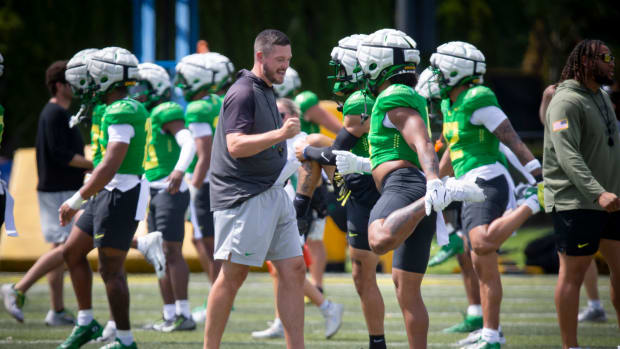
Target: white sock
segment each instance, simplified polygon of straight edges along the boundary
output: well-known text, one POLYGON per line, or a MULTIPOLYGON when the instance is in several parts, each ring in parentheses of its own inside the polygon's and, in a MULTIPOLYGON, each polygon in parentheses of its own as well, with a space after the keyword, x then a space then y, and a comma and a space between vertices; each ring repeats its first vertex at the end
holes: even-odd
POLYGON ((280 319, 279 318, 275 318, 273 322, 272 326, 282 327, 282 324, 280 319))
POLYGON ((568 349, 581 349, 581 347, 571 347, 568 349))
POLYGON ((117 332, 116 337, 120 340, 122 344, 127 346, 134 342, 134 339, 131 330, 117 330, 117 332))
POLYGON ((106 325, 105 328, 111 328, 116 329, 116 325, 115 321, 111 320, 109 320, 106 325))
POLYGON ((92 309, 87 309, 85 310, 80 310, 78 311, 78 315, 77 322, 78 326, 85 326, 91 323, 93 319, 93 313, 92 309))
POLYGON ((494 343, 499 342, 500 339, 498 330, 487 328, 483 328, 481 335, 484 340, 488 343, 494 343))
POLYGON ((185 300, 176 300, 175 302, 176 310, 176 314, 179 315, 183 315, 184 317, 189 319, 191 315, 190 307, 189 302, 186 298, 185 300))
POLYGON ((173 320, 175 317, 176 311, 175 304, 164 304, 163 309, 163 314, 164 320, 173 320))
POLYGON ((482 309, 480 304, 471 304, 473 305, 469 305, 467 309, 467 315, 472 316, 482 316, 482 309))
POLYGON ((323 303, 319 306, 319 309, 323 312, 324 312, 328 309, 330 304, 329 300, 325 299, 323 303))
POLYGON ((588 306, 589 308, 598 309, 602 309, 602 306, 600 300, 596 299, 598 300, 588 300, 588 306))

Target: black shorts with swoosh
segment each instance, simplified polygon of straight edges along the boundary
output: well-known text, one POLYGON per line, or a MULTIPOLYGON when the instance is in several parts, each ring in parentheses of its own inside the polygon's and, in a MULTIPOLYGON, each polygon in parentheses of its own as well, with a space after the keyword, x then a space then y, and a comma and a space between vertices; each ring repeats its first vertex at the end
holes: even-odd
POLYGON ((559 252, 564 253, 570 256, 582 256, 593 255, 598 251, 600 239, 620 240, 620 212, 609 213, 604 211, 581 209, 576 210, 558 211, 552 211, 554 227, 554 231, 558 238, 556 243, 559 252))

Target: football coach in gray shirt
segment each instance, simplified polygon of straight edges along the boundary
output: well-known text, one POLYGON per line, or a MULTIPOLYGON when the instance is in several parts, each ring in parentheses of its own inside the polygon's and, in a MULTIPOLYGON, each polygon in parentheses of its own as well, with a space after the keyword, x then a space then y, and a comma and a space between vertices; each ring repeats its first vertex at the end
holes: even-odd
POLYGON ((299 119, 289 118, 284 123, 278 111, 272 85, 282 83, 292 55, 289 38, 280 31, 268 29, 258 34, 254 43, 254 64, 251 71, 242 70, 225 96, 214 139, 211 161, 210 188, 211 208, 214 212, 215 242, 214 258, 223 261, 221 271, 209 293, 204 340, 204 348, 214 349, 219 347, 235 296, 248 274, 250 266, 261 266, 265 260, 271 260, 280 275, 277 296, 278 311, 283 324, 288 348, 303 348, 304 305, 302 289, 305 269, 293 205, 283 188, 285 179, 284 170, 287 157, 286 139, 293 137, 300 132, 299 119))

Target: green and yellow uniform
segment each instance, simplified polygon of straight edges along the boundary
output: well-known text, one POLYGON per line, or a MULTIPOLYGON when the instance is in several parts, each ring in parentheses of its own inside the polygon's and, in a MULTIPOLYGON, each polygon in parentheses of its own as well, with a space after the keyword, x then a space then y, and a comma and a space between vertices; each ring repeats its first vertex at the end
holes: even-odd
POLYGON ((150 123, 147 123, 148 113, 142 104, 130 98, 126 98, 117 101, 107 106, 101 120, 101 127, 98 140, 102 158, 104 158, 109 139, 108 127, 117 124, 128 124, 132 126, 134 131, 134 135, 131 139, 128 150, 120 167, 117 172, 119 174, 133 174, 141 176, 144 172, 145 153, 147 133, 150 133, 150 123))
POLYGON ((175 138, 172 134, 165 132, 162 128, 164 124, 177 120, 184 120, 183 108, 175 102, 165 102, 152 109, 147 124, 150 123, 150 130, 147 134, 146 141, 147 150, 146 153, 145 174, 148 181, 152 182, 167 176, 173 171, 179 157, 181 149, 177 143, 175 138))
POLYGON ((91 149, 93 161, 93 167, 96 167, 100 163, 102 159, 101 146, 99 143, 99 139, 101 135, 101 121, 105 112, 106 108, 106 104, 97 104, 94 108, 92 113, 91 120, 91 129, 90 133, 91 137, 91 149))
POLYGON ((384 120, 387 116, 387 111, 401 107, 414 109, 419 113, 428 129, 429 121, 426 110, 426 101, 423 97, 416 93, 414 89, 408 86, 400 84, 394 84, 385 89, 377 98, 372 111, 370 130, 368 140, 370 144, 370 158, 372 169, 376 168, 381 163, 394 160, 406 160, 420 168, 417 154, 407 143, 401 134, 398 129, 384 126, 384 120))
MULTIPOLYGON (((347 98, 343 106, 343 114, 346 118, 347 115, 360 115, 364 113, 371 114, 375 100, 375 99, 370 96, 366 96, 360 91, 356 91, 347 98)), ((355 145, 351 150, 351 152, 361 157, 367 158, 370 157, 369 150, 370 148, 368 140, 368 134, 366 133, 359 138, 355 145)), ((364 121, 369 123, 369 120, 364 121)))
POLYGON ((320 125, 306 120, 304 117, 306 112, 312 107, 319 104, 319 100, 317 95, 310 91, 303 91, 297 95, 294 99, 295 103, 300 107, 300 121, 301 131, 307 133, 307 134, 320 133, 320 125))
MULTIPOLYGON (((215 94, 212 94, 199 100, 190 102, 187 106, 185 114, 185 119, 186 127, 193 123, 205 123, 210 125, 210 126, 214 134, 219 118, 219 114, 221 109, 223 98, 215 94)), ((187 170, 188 173, 193 173, 197 160, 196 156, 187 170)))
POLYGON ((451 106, 450 99, 444 99, 441 104, 444 121, 443 126, 443 134, 450 147, 450 156, 455 175, 458 178, 475 168, 485 165, 493 164, 497 162, 506 163, 499 149, 499 139, 483 125, 475 125, 470 122, 473 112, 481 108, 491 106, 499 107, 496 97, 492 90, 484 86, 476 86, 460 94, 455 102, 451 106))

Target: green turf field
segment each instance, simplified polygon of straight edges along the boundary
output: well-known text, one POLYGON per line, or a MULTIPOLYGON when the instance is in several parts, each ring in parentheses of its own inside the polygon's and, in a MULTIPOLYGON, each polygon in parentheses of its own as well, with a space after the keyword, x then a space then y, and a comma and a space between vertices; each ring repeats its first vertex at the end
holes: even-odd
MULTIPOLYGON (((503 275, 504 299, 502 306, 502 324, 507 341, 505 348, 560 348, 560 341, 553 299, 553 294, 556 278, 552 276, 527 276, 503 275)), ((250 331, 266 329, 267 322, 273 319, 273 302, 271 281, 268 275, 263 273, 252 273, 240 291, 224 337, 222 348, 284 347, 284 340, 271 340, 257 341, 250 338, 250 331)), ((306 306, 305 323, 305 340, 308 348, 367 348, 368 338, 358 299, 349 274, 326 274, 325 286, 328 298, 346 305, 343 327, 331 340, 325 340, 323 334, 323 320, 317 308, 306 306)), ((5 311, 0 311, 0 348, 55 348, 69 333, 71 328, 45 327, 44 318, 49 306, 46 282, 39 282, 30 290, 25 308, 26 323, 18 324, 5 311)), ((166 334, 141 330, 142 325, 160 317, 161 303, 155 277, 146 275, 129 275, 131 295, 131 319, 137 341, 141 348, 158 348, 171 347, 198 348, 202 346, 202 324, 193 332, 166 334)), ((440 330, 460 321, 460 312, 467 307, 460 275, 444 275, 428 274, 425 279, 422 288, 430 319, 429 348, 450 348, 451 344, 466 336, 455 334, 443 334, 440 330)), ((583 347, 598 348, 616 348, 620 343, 620 335, 609 298, 609 286, 606 277, 601 277, 599 284, 602 299, 609 318, 608 323, 580 325, 580 342, 583 347)), ((389 275, 383 274, 377 277, 385 300, 386 310, 385 324, 388 347, 408 347, 401 314, 395 297, 393 284, 389 275)), ((209 287, 204 274, 191 274, 190 300, 193 306, 201 304, 207 294, 209 287)), ((95 316, 103 324, 108 318, 107 305, 101 279, 95 275, 94 304, 95 316)), ((75 311, 76 307, 68 277, 65 284, 66 300, 68 308, 75 311)), ((0 277, 0 283, 15 282, 22 275, 2 273, 0 277)), ((97 348, 93 343, 84 348, 97 348)), ((582 293, 582 304, 586 301, 582 293)))

